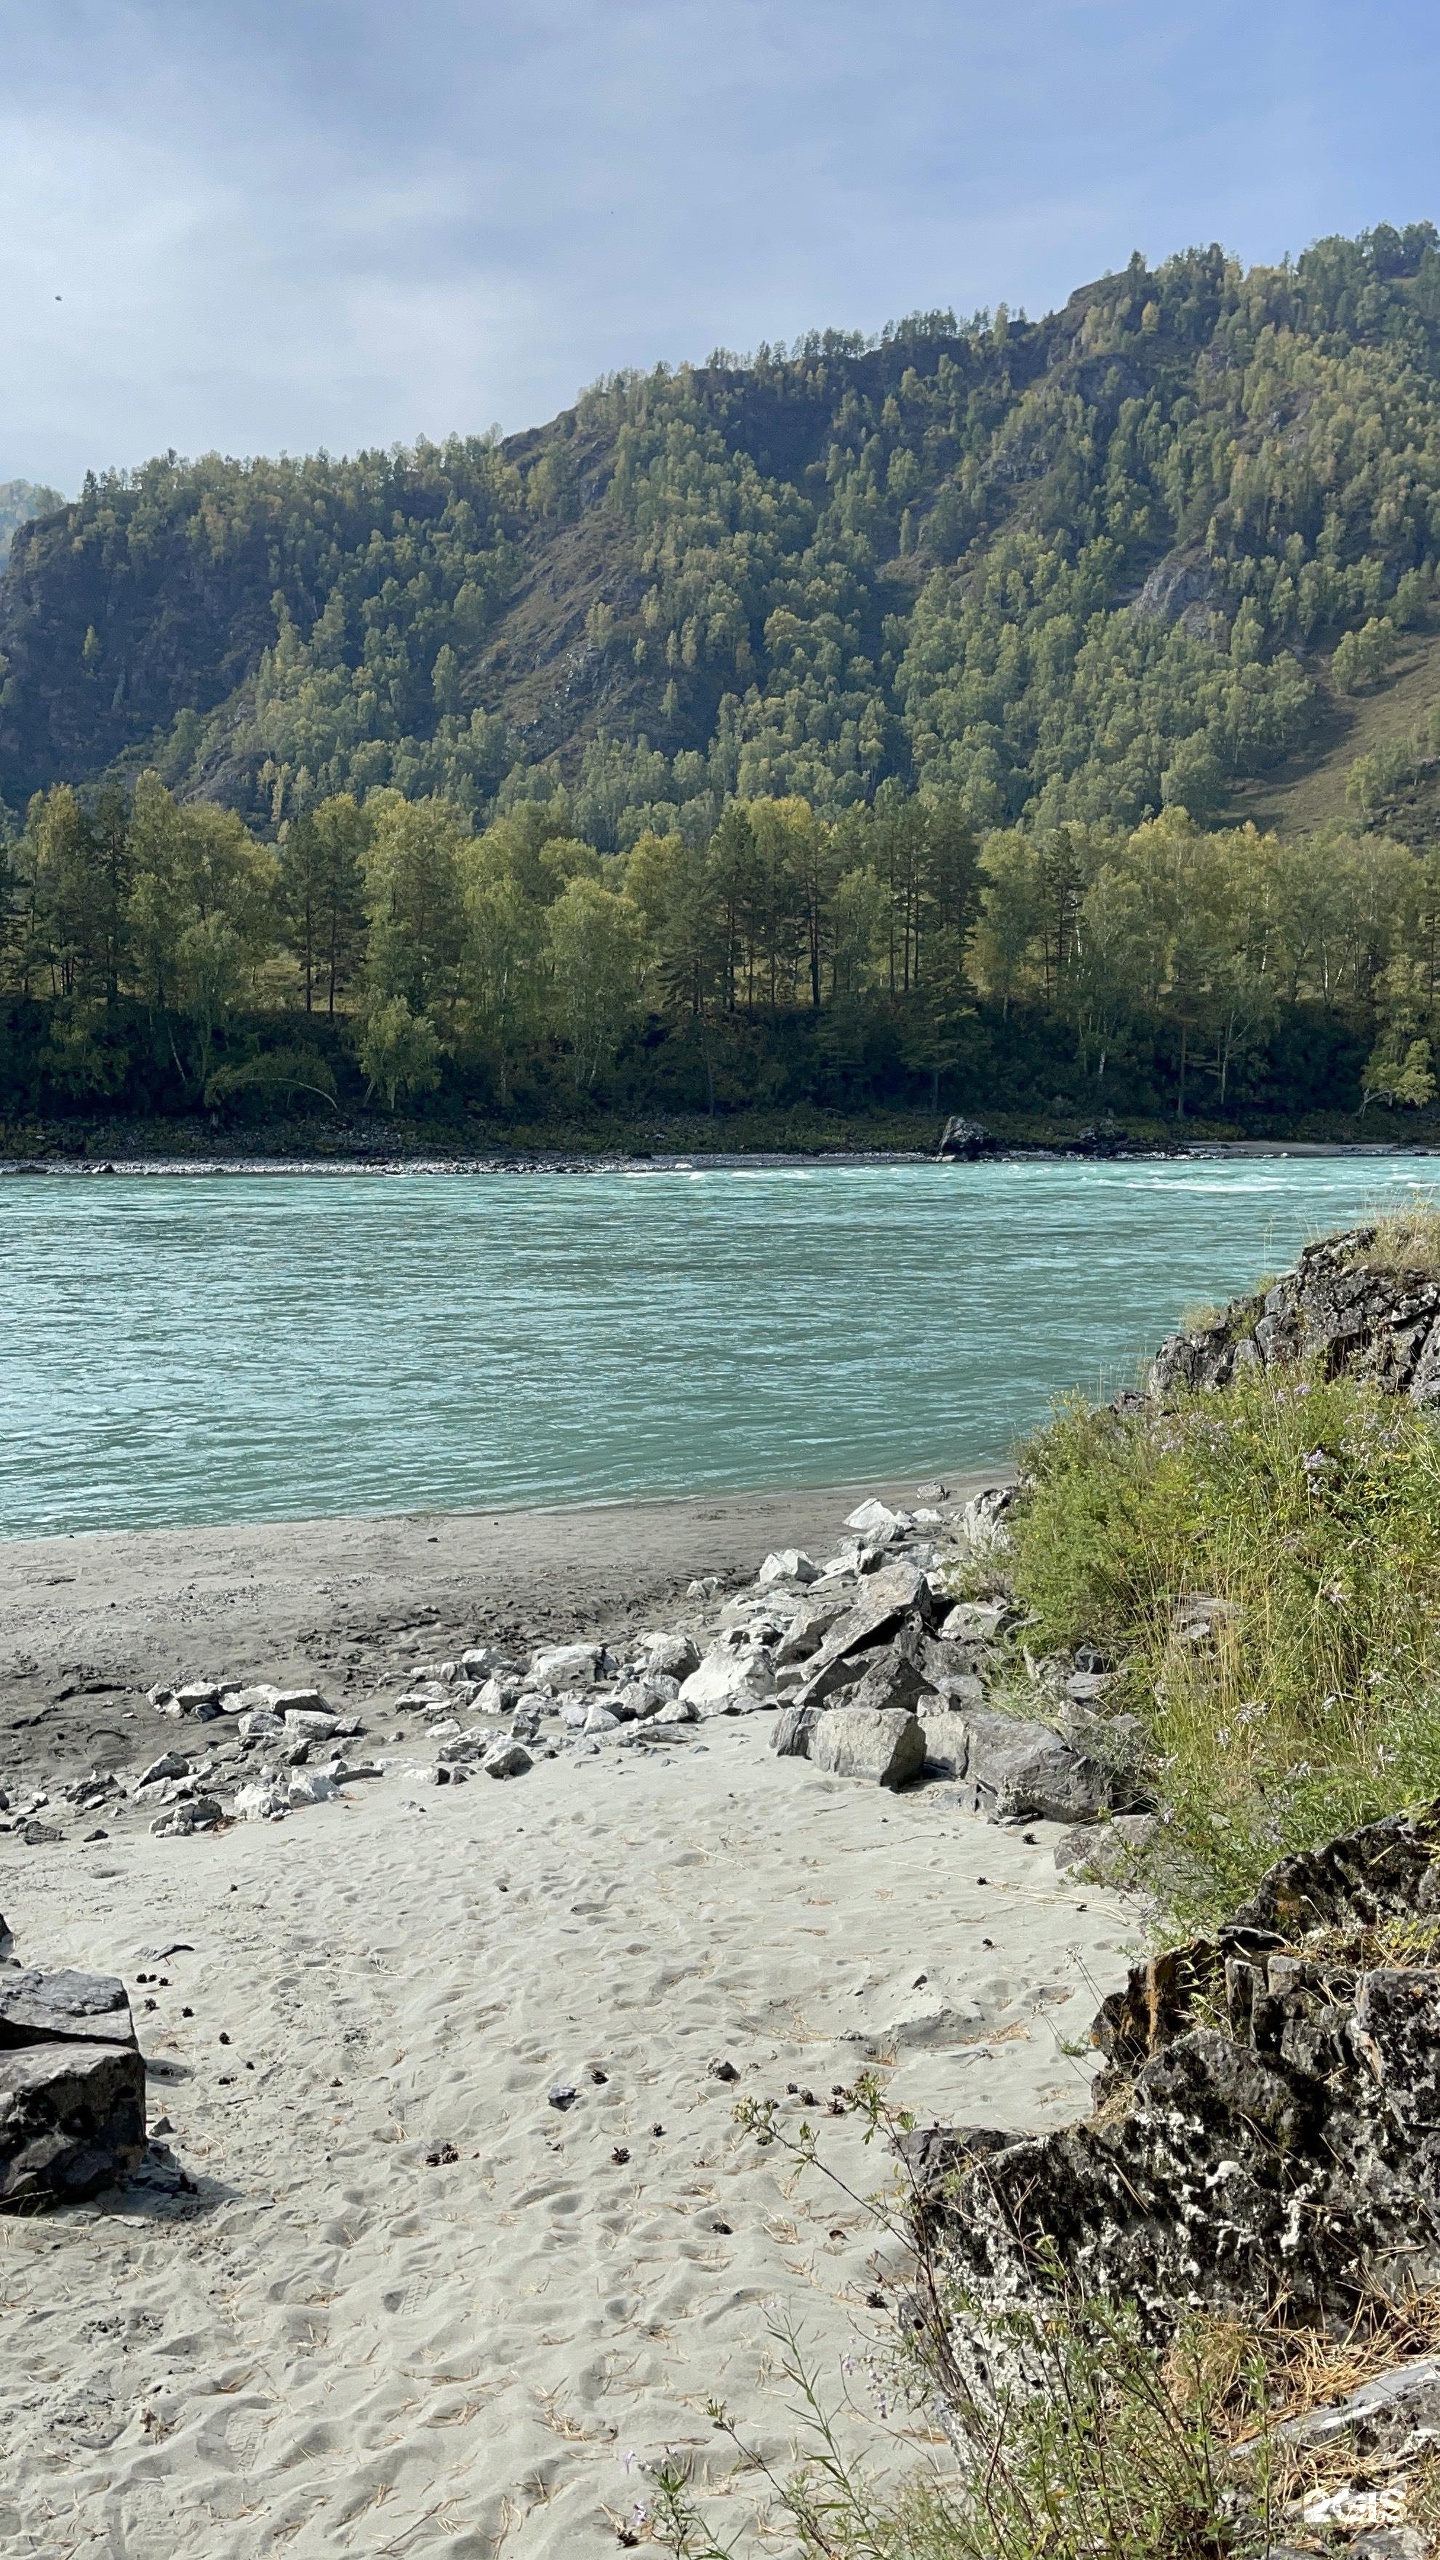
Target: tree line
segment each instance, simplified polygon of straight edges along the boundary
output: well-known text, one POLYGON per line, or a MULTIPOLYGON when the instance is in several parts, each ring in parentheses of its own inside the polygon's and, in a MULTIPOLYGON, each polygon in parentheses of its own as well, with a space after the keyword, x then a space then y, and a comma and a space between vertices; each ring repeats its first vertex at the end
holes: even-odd
POLYGON ((1440 857, 1339 827, 1305 840, 1205 826, 1177 804, 1129 829, 1102 824, 975 830, 961 795, 882 784, 872 800, 825 818, 800 795, 729 798, 704 840, 648 828, 623 852, 606 853, 577 832, 567 792, 518 801, 483 825, 447 796, 331 793, 284 819, 268 842, 231 810, 178 796, 152 771, 128 791, 38 793, 4 850, 0 961, 7 1108, 97 1109, 148 1094, 164 1109, 325 1108, 347 1078, 390 1112, 461 1091, 503 1115, 555 1097, 644 1100, 683 1051, 700 1108, 762 1098, 798 1038, 833 1065, 879 1041, 895 1090, 917 1101, 1013 1105, 1018 1089, 975 1091, 998 1057, 1042 1051, 1082 1107, 1132 1109, 1162 1089, 1176 1116, 1243 1110, 1267 1052, 1297 1022, 1342 1031, 1361 1077, 1346 1099, 1415 1107, 1431 1100, 1440 948, 1440 857), (734 1081, 745 1048, 752 1089, 734 1081))

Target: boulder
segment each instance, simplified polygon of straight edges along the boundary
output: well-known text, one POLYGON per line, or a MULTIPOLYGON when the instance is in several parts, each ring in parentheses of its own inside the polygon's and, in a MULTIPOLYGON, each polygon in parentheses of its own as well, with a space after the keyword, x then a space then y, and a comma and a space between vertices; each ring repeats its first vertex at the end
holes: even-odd
POLYGON ((262 1682, 242 1687, 227 1687, 223 1690, 220 1702, 224 1713, 228 1715, 242 1715, 259 1712, 273 1712, 282 1692, 274 1683, 262 1682))
POLYGON ((999 1141, 984 1124, 961 1115, 951 1115, 945 1122, 937 1150, 937 1161, 970 1161, 999 1152, 999 1141))
POLYGON ((157 1818, 150 1826, 153 1835, 163 1837, 186 1837, 215 1829, 224 1819, 223 1809, 218 1799, 203 1793, 179 1800, 168 1811, 157 1818))
POLYGON ((726 1644, 714 1645, 694 1672, 681 1684, 678 1700, 693 1707, 701 1719, 718 1714, 749 1713, 772 1702, 775 1689, 774 1671, 769 1656, 762 1651, 739 1651, 726 1644))
POLYGON ((338 1729, 338 1720, 332 1712, 305 1707, 299 1708, 284 1706, 283 1734, 286 1741, 325 1741, 334 1737, 338 1729))
POLYGON ((0 1975, 0 2052, 34 2043, 61 2041, 135 2044, 135 2035, 126 1990, 121 1979, 71 1969, 43 1970, 34 1968, 0 1975))
POLYGON ((693 1703, 685 1699, 682 1695, 659 1709, 651 1721, 658 1726, 667 1726, 693 1723, 699 1720, 699 1714, 693 1703))
POLYGON ((764 1589, 778 1583, 810 1584, 819 1578, 820 1569, 804 1551, 791 1549, 770 1552, 765 1558, 756 1576, 757 1587, 764 1589))
POLYGON ((914 1714, 935 1697, 934 1688, 902 1641, 864 1658, 866 1666, 859 1681, 844 1693, 844 1707, 847 1712, 903 1710, 914 1714))
POLYGON ((1018 1487, 1009 1485, 985 1488, 965 1504, 961 1515, 960 1534, 966 1546, 977 1556, 1006 1552, 1012 1543, 1005 1523, 1005 1515, 1015 1500, 1018 1487))
POLYGON ((819 1718, 827 1711, 817 1705, 804 1705, 791 1701, 784 1705, 771 1732, 771 1746, 778 1756, 808 1756, 810 1737, 819 1718))
POLYGON ((482 1764, 489 1775, 497 1779, 509 1779, 529 1772, 534 1765, 530 1754, 518 1743, 501 1744, 482 1764))
POLYGON ((968 1765, 969 1735, 965 1715, 935 1704, 922 1711, 921 1721, 925 1744, 925 1769, 927 1774, 954 1779, 964 1779, 968 1765))
POLYGON ((925 1577, 902 1565, 876 1577, 876 1595, 855 1603, 832 1627, 811 1662, 800 1697, 805 1703, 821 1702, 854 1684, 868 1667, 858 1657, 876 1651, 905 1632, 918 1636, 928 1625, 934 1608, 925 1577))
POLYGON ((168 1751, 149 1764, 134 1783, 137 1790, 171 1779, 183 1778, 189 1774, 191 1764, 188 1758, 178 1752, 168 1751))
POLYGON ((780 1638, 774 1650, 774 1658, 777 1668, 801 1663, 815 1654, 830 1631, 848 1612, 853 1604, 849 1593, 837 1593, 803 1603, 780 1638))
POLYGON ((808 1756, 813 1767, 825 1773, 865 1780, 896 1789, 922 1776, 925 1762, 925 1734, 917 1717, 904 1709, 856 1710, 837 1708, 818 1716, 809 1737, 808 1756))
POLYGON ((917 2173, 916 2219, 936 2257, 934 2299, 966 2303, 946 2324, 958 2384, 988 2399, 1017 2376, 1005 2318, 1017 2303, 1039 2307, 1068 2291, 1133 2302, 1147 2334, 1161 2342, 1195 2309, 1258 2326, 1283 2302, 1287 2320, 1346 2336, 1366 2300, 1422 2295, 1440 2283, 1440 1970, 1415 1959, 1440 1914, 1440 1800, 1411 1815, 1395 1815, 1279 1864, 1215 1936, 1149 1958, 1102 2007, 1091 2034, 1106 2059, 1088 2121, 1045 2135, 994 2138, 983 2156, 935 2129, 917 2173), (1396 1922, 1403 1954, 1386 1959, 1384 1931, 1396 1922))
POLYGON ((1119 1887, 1142 1881, 1141 1854, 1159 1827, 1158 1817, 1150 1814, 1118 1814, 1108 1821, 1079 1825, 1067 1830, 1055 1844, 1054 1861, 1057 1871, 1108 1886, 1119 1887))
POLYGON ((860 1504, 846 1519, 845 1526, 855 1531, 864 1538, 881 1540, 888 1544, 897 1536, 902 1535, 914 1525, 911 1515, 891 1509, 875 1498, 869 1498, 860 1504))
POLYGON ((138 2166, 145 2147, 145 2067, 138 2052, 125 1988, 118 1979, 65 1969, 49 1972, 33 1969, 0 1978, 0 2210, 23 2211, 82 2196, 138 2166))
POLYGON ((1212 1322, 1166 1339, 1159 1349, 1148 1380, 1150 1399, 1163 1404, 1178 1390, 1220 1388, 1244 1368, 1281 1368, 1312 1359, 1329 1375, 1352 1371, 1423 1406, 1440 1395, 1440 1284, 1431 1273, 1379 1269, 1365 1260, 1376 1231, 1364 1226, 1305 1248, 1294 1270, 1281 1276, 1266 1293, 1232 1301, 1212 1322))
POLYGON ((146 2148, 144 2063, 132 2042, 80 2041, 35 2042, 0 2051, 0 2210, 23 2212, 81 2198, 140 2167, 146 2148))
POLYGON ((700 1650, 691 1634, 680 1632, 656 1634, 646 1637, 645 1678, 649 1680, 663 1679, 681 1683, 699 1666, 701 1658, 700 1650))
POLYGON ((275 1778, 267 1777, 246 1783, 237 1789, 233 1802, 234 1815, 241 1820, 252 1821, 282 1818, 289 1810, 288 1786, 275 1778))
POLYGON ((1110 1795, 1106 1774, 1049 1726, 986 1709, 968 1709, 965 1718, 968 1742, 965 1782, 972 1809, 993 1820, 1010 1817, 1037 1817, 1073 1822, 1092 1817, 1109 1807, 1110 1795))
POLYGON ((341 1791, 333 1776, 323 1771, 305 1769, 298 1772, 289 1779, 286 1791, 290 1807, 295 1809, 336 1799, 341 1791))
POLYGON ((597 1667, 603 1648, 592 1644, 575 1644, 543 1649, 534 1654, 529 1667, 528 1684, 554 1694, 591 1687, 595 1683, 597 1667))

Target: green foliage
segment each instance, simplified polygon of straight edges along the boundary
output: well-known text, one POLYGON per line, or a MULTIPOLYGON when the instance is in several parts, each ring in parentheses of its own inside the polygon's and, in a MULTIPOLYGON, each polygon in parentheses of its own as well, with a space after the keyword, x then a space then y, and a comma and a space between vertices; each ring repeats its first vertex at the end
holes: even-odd
POLYGON ((154 1061, 167 1055, 187 1095, 284 1097, 284 1078, 230 1077, 266 1047, 294 1047, 292 1015, 327 1024, 373 1093, 483 1092, 506 1110, 563 1080, 587 1097, 624 1076, 633 1104, 664 1089, 667 1107, 716 1109, 929 1094, 931 1107, 975 1075, 1014 1016, 1011 1058, 1037 1053, 1046 1096, 1063 1077, 1079 1109, 1111 1106, 1140 1058, 1159 1059, 1177 1117, 1230 1106, 1293 1024, 1329 1019, 1350 1050, 1367 1105, 1427 1109, 1440 1010, 1440 865, 1370 833, 1285 843, 1251 829, 1207 830, 1176 804, 1127 833, 1102 825, 996 829, 977 841, 955 792, 906 792, 894 779, 829 820, 802 797, 726 799, 704 831, 643 829, 623 853, 607 854, 575 831, 577 799, 565 788, 519 793, 480 831, 460 802, 384 788, 306 801, 264 843, 231 808, 177 797, 152 768, 125 790, 36 794, 22 831, 0 854, 0 998, 39 1012, 26 1093, 79 1105, 154 1083, 154 1061), (404 1073, 383 1065, 403 1029, 404 1073), (137 1007, 149 1026, 141 1041, 124 1024, 137 1007))
POLYGON ((1233 1906, 1277 1857, 1440 1790, 1440 1445, 1432 1421, 1409 1404, 1354 1379, 1242 1371, 1224 1392, 1183 1398, 1162 1414, 1121 1415, 1073 1404, 1024 1453, 1032 1488, 1015 1517, 1015 1588, 1035 1617, 1025 1636, 1032 1652, 1094 1640, 1127 1661, 1129 1702, 1148 1719, 1172 1831, 1163 1870, 1178 1910, 1205 1920, 1233 1906), (1196 1646, 1176 1636, 1176 1602, 1199 1593, 1224 1602, 1213 1643, 1196 1646))
POLYGON ((378 998, 365 1013, 359 1044, 359 1059, 370 1092, 381 1096, 387 1110, 393 1112, 400 1094, 413 1095, 433 1088, 439 1081, 442 1044, 435 1026, 427 1014, 413 1012, 402 994, 378 998))

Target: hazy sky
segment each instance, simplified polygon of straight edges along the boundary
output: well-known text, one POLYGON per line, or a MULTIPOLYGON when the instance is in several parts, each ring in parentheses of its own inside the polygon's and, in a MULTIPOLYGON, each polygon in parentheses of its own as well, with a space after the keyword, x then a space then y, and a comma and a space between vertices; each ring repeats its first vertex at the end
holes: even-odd
POLYGON ((1440 99, 1440 12, 1411 0, 701 0, 165 0, 0 0, 0 257, 7 343, 0 378, 0 472, 75 487, 86 466, 136 462, 156 450, 298 451, 540 422, 600 373, 834 325, 869 329, 919 306, 1052 308, 1077 283, 1127 260, 1217 238, 1247 260, 1275 258, 1323 232, 1440 215, 1434 135, 1440 99))

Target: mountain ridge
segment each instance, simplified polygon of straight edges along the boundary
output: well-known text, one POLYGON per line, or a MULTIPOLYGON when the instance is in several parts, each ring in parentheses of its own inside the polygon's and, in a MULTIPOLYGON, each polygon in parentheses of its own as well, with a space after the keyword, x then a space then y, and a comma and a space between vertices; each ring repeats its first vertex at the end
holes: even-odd
POLYGON ((611 377, 537 429, 345 459, 159 461, 88 480, 80 498, 22 527, 0 586, 0 791, 13 810, 57 780, 91 785, 153 764, 181 795, 219 799, 265 829, 338 788, 444 792, 477 815, 566 789, 581 833, 613 848, 652 824, 705 834, 728 796, 800 796, 827 813, 870 798, 886 777, 956 795, 974 825, 1131 822, 1172 800, 1216 817, 1323 729, 1330 659, 1347 634, 1370 651, 1356 683, 1378 682, 1398 636, 1427 626, 1440 558, 1440 236, 1423 223, 1315 245, 1293 266, 1242 270, 1215 246, 1094 280, 1042 321, 919 313, 870 341, 833 331, 749 358, 611 377))

